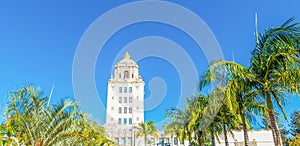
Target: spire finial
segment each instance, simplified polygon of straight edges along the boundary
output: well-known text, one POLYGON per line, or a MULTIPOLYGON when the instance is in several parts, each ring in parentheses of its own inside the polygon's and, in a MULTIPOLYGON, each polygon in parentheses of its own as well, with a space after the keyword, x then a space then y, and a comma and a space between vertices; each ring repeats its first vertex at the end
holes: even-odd
POLYGON ((128 52, 126 52, 124 56, 124 58, 129 59, 130 59, 130 56, 128 52))

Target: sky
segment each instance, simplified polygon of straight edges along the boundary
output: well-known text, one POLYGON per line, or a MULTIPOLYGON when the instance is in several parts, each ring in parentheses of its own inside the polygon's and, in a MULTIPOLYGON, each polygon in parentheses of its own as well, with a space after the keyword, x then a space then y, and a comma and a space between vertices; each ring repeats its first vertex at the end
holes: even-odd
MULTIPOLYGON (((75 98, 74 83, 78 80, 73 78, 74 61, 80 46, 80 41, 92 25, 111 10, 136 1, 114 0, 92 0, 88 1, 78 0, 65 0, 43 1, 34 0, 22 1, 2 0, 0 4, 0 104, 0 110, 4 110, 8 97, 8 92, 19 88, 27 84, 33 84, 43 89, 46 95, 50 95, 51 87, 55 85, 51 100, 51 104, 65 97, 75 98)), ((258 24, 259 32, 263 32, 266 28, 278 26, 291 17, 296 17, 296 21, 300 21, 299 1, 295 0, 279 1, 280 0, 266 1, 253 0, 249 1, 240 1, 236 0, 226 1, 207 1, 191 0, 187 1, 172 0, 164 2, 174 3, 192 12, 203 21, 213 34, 221 48, 221 52, 225 59, 237 62, 245 66, 249 66, 251 56, 250 52, 255 48, 255 13, 258 13, 258 24)), ((165 38, 177 44, 189 57, 197 72, 199 78, 210 61, 203 50, 189 34, 181 29, 160 22, 144 21, 138 23, 134 23, 116 31, 107 39, 103 47, 97 48, 102 51, 97 55, 95 67, 87 63, 87 71, 83 66, 81 72, 93 71, 92 77, 100 101, 105 107, 106 101, 107 82, 111 75, 113 64, 121 59, 125 48, 132 49, 129 54, 139 54, 137 48, 130 48, 137 39, 155 37, 160 39, 165 38)), ((131 55, 132 60, 136 60, 140 68, 140 74, 145 82, 145 99, 152 97, 160 102, 150 110, 145 112, 145 122, 152 119, 159 123, 165 119, 166 108, 176 107, 181 98, 186 98, 181 96, 183 76, 172 60, 184 66, 190 66, 184 59, 184 55, 171 55, 175 52, 169 51, 169 58, 162 58, 157 55, 147 56, 141 58, 131 55), (159 89, 167 89, 162 91, 159 89)), ((299 97, 290 95, 289 103, 285 108, 288 115, 295 110, 299 110, 299 97)), ((92 114, 99 111, 91 111, 91 116, 102 124, 105 122, 105 114, 92 114)), ((123 17, 119 19, 107 19, 106 21, 113 27, 121 20, 128 19, 123 17)), ((176 12, 173 18, 178 18, 177 22, 193 26, 190 21, 183 21, 176 12)), ((145 48, 165 47, 157 42, 146 44, 145 48)), ((149 12, 155 16, 164 15, 165 11, 159 11, 154 8, 149 12)), ((185 74, 190 74, 189 70, 181 70, 185 74)), ((192 87, 196 88, 196 83, 191 83, 192 87)), ((92 106, 93 101, 86 97, 92 106)), ((102 36, 95 36, 94 39, 100 38, 102 36)), ((85 52, 90 53, 88 47, 85 52)), ((106 30, 105 27, 98 30, 106 30)), ((191 95, 197 92, 193 90, 191 95)), ((0 117, 0 122, 4 119, 0 117)))

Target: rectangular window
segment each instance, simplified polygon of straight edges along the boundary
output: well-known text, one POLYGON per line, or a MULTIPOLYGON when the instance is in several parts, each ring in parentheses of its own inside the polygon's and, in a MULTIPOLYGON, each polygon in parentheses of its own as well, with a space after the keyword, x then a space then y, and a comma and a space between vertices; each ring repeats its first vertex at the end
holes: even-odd
POLYGON ((127 114, 127 107, 124 107, 124 114, 127 114))
POLYGON ((131 145, 132 145, 132 137, 128 137, 128 144, 131 145))
POLYGON ((177 145, 178 141, 177 142, 177 137, 174 137, 174 144, 177 145))
POLYGON ((139 121, 139 117, 137 117, 137 121, 139 121))
POLYGON ((137 96, 137 101, 139 98, 139 96, 137 96))
POLYGON ((163 138, 159 138, 159 143, 162 144, 163 144, 163 140, 165 140, 163 138))
POLYGON ((124 93, 127 93, 127 87, 124 87, 124 93))
POLYGON ((129 107, 129 114, 133 113, 132 112, 132 107, 129 107))
POLYGON ((132 87, 129 87, 129 93, 132 93, 132 87))
POLYGON ((122 87, 119 87, 119 93, 122 93, 122 87))
POLYGON ((127 97, 124 97, 124 103, 127 103, 127 97))
POLYGON ((122 137, 121 140, 121 145, 125 145, 125 137, 122 137))
POLYGON ((114 110, 114 107, 111 107, 111 110, 114 110))
POLYGON ((119 103, 122 103, 122 97, 119 97, 119 103))
POLYGON ((115 138, 115 143, 118 144, 119 144, 119 138, 115 138))
POLYGON ((129 97, 129 103, 132 103, 132 97, 129 97))
POLYGON ((118 111, 120 115, 122 112, 122 107, 121 108, 120 106, 118 111))
POLYGON ((132 118, 129 118, 129 123, 131 126, 132 122, 132 118))
POLYGON ((150 142, 153 144, 155 144, 155 139, 154 138, 150 138, 150 142))
POLYGON ((114 100, 114 96, 112 96, 112 100, 114 100))
POLYGON ((121 125, 122 123, 122 119, 120 118, 118 118, 118 124, 121 125))
POLYGON ((165 138, 164 141, 165 143, 169 143, 169 138, 165 138))
POLYGON ((126 126, 127 122, 127 118, 124 118, 124 123, 126 126))

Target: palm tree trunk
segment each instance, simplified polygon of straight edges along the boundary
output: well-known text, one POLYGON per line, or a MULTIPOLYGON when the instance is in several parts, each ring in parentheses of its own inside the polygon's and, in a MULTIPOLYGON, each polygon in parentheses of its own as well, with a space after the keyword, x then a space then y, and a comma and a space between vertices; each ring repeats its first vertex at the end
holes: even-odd
POLYGON ((173 134, 171 134, 171 145, 173 146, 174 139, 173 138, 173 134))
POLYGON ((147 137, 146 133, 144 137, 145 145, 146 146, 147 146, 147 137))
POLYGON ((273 138, 275 145, 276 146, 282 146, 282 143, 280 133, 276 122, 276 118, 274 112, 274 110, 271 98, 269 93, 267 91, 266 96, 267 104, 269 117, 270 121, 270 125, 273 133, 273 138))
POLYGON ((205 146, 205 136, 204 138, 205 133, 203 131, 202 139, 203 141, 202 146, 205 146))
POLYGON ((211 135, 212 146, 215 146, 216 145, 215 141, 215 137, 213 128, 212 126, 211 135))
POLYGON ((245 116, 243 112, 241 112, 241 114, 240 114, 242 119, 242 123, 244 135, 244 138, 245 146, 249 146, 249 139, 248 130, 246 124, 245 116))
POLYGON ((228 140, 226 126, 224 122, 223 124, 223 129, 225 142, 225 146, 229 146, 228 140))
POLYGON ((35 145, 36 146, 43 146, 42 142, 41 141, 37 141, 35 145))
POLYGON ((136 136, 135 135, 135 131, 133 131, 134 135, 133 133, 133 145, 135 146, 136 136))
POLYGON ((191 133, 188 131, 188 137, 189 143, 192 143, 191 133))

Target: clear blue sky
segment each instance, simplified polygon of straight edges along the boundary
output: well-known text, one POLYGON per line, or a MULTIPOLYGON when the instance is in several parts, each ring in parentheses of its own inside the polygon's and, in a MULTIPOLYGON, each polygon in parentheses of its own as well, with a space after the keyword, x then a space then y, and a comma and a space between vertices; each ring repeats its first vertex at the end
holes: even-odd
MULTIPOLYGON (((96 19, 109 10, 132 1, 106 0, 75 1, 71 0, 41 1, 36 0, 20 1, 10 1, 0 1, 0 65, 1 69, 0 76, 0 105, 3 110, 7 97, 7 92, 26 84, 31 83, 44 89, 46 94, 50 93, 51 86, 55 85, 52 102, 56 102, 59 98, 68 97, 74 97, 72 82, 72 66, 76 48, 80 39, 85 31, 96 19)), ((191 10, 204 20, 216 37, 222 49, 225 59, 232 60, 232 53, 235 61, 248 67, 250 60, 250 51, 254 48, 255 42, 254 33, 255 29, 254 22, 254 16, 257 11, 259 18, 259 31, 262 32, 265 28, 279 25, 292 16, 297 17, 296 21, 300 21, 299 1, 295 0, 281 1, 277 0, 269 1, 261 1, 257 0, 247 1, 240 1, 236 0, 228 1, 210 1, 188 0, 190 1, 171 0, 170 2, 176 3, 191 10)), ((194 61, 197 69, 200 73, 204 71, 208 64, 203 54, 189 36, 175 28, 158 23, 150 22, 145 22, 132 25, 121 30, 112 36, 103 49, 96 66, 96 72, 95 81, 97 85, 97 89, 102 103, 106 104, 106 85, 111 73, 111 67, 117 54, 122 48, 135 39, 147 36, 159 36, 167 38, 181 45, 194 61)), ((151 111, 146 112, 145 120, 153 119, 160 122, 165 117, 165 109, 175 105, 174 99, 178 99, 180 86, 179 79, 174 67, 164 60, 152 57, 139 61, 140 73, 146 83, 145 90, 146 88, 145 99, 150 95, 148 84, 152 77, 160 77, 164 79, 168 87, 168 91, 164 100, 158 107, 151 111)), ((296 96, 291 96, 290 103, 286 108, 288 113, 294 110, 300 110, 297 106, 300 104, 299 100, 296 96)), ((102 123, 104 122, 104 115, 100 116, 93 116, 102 123)))

